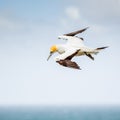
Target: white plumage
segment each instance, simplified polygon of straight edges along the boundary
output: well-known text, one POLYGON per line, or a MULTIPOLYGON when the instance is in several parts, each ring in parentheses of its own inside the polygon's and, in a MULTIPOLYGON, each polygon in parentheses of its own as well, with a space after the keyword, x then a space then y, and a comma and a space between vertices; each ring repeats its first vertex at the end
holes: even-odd
POLYGON ((71 61, 71 60, 74 56, 78 56, 85 55, 92 59, 93 61, 94 59, 92 55, 92 54, 96 54, 102 49, 108 48, 107 47, 93 48, 88 47, 84 45, 83 40, 83 38, 80 38, 76 36, 75 35, 82 32, 86 30, 88 28, 84 28, 86 29, 79 30, 71 33, 65 34, 61 36, 58 36, 58 39, 62 39, 66 41, 66 44, 53 45, 50 49, 50 56, 47 58, 49 59, 51 55, 55 52, 58 52, 59 54, 56 58, 55 56, 55 61, 61 65, 68 67, 70 67, 80 69, 78 65, 74 62, 71 61))

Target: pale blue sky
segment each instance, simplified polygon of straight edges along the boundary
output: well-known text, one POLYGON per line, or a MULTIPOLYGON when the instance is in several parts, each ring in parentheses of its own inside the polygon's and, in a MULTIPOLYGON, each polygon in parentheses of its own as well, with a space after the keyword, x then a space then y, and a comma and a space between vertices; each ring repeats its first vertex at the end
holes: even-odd
POLYGON ((120 104, 120 93, 119 95, 120 87, 120 74, 119 70, 120 62, 119 64, 120 58, 120 46, 120 0, 75 0, 42 0, 22 0, 18 1, 14 0, 0 0, 0 105, 17 105, 28 104, 32 105, 36 104, 43 105, 55 105, 96 104, 120 104), (83 28, 89 26, 90 28, 79 36, 84 37, 85 41, 85 44, 91 47, 111 46, 107 49, 102 51, 95 57, 95 61, 91 61, 88 57, 82 57, 73 59, 81 66, 82 70, 80 71, 63 67, 57 64, 53 59, 56 54, 48 61, 46 61, 49 54, 49 47, 53 44, 65 43, 64 41, 56 39, 59 35, 83 28))

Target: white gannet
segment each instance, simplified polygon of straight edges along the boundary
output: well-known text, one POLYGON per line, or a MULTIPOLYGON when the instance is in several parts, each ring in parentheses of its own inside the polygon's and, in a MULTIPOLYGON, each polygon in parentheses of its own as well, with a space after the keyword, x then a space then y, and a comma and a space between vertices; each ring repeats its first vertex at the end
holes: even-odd
POLYGON ((50 54, 47 60, 49 60, 49 59, 52 55, 53 53, 57 52, 61 55, 57 55, 59 56, 55 57, 55 61, 61 65, 67 67, 78 69, 80 69, 80 68, 76 62, 71 61, 74 56, 78 56, 85 55, 91 59, 94 60, 94 56, 93 58, 92 54, 96 54, 99 53, 100 50, 107 48, 107 46, 103 47, 95 48, 96 49, 88 47, 83 44, 83 40, 84 42, 83 38, 81 38, 74 35, 78 34, 83 32, 89 27, 85 28, 84 29, 73 32, 67 34, 61 35, 63 36, 58 36, 58 39, 62 39, 67 41, 67 43, 65 44, 54 45, 50 47, 50 54))

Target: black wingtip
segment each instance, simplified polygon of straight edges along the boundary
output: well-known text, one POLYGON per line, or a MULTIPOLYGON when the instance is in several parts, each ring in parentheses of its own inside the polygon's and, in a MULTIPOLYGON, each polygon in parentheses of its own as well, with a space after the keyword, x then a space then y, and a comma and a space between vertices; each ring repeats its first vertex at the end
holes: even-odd
POLYGON ((100 50, 108 48, 110 46, 104 46, 106 47, 101 47, 96 49, 96 50, 100 50))
POLYGON ((75 31, 67 34, 63 34, 66 36, 75 36, 75 35, 83 32, 89 28, 90 27, 86 27, 86 28, 75 31))
POLYGON ((85 27, 87 28, 83 28, 86 30, 90 27, 85 27))
POLYGON ((76 62, 74 62, 70 60, 58 60, 60 61, 56 61, 56 62, 65 67, 76 69, 81 70, 81 69, 76 62))

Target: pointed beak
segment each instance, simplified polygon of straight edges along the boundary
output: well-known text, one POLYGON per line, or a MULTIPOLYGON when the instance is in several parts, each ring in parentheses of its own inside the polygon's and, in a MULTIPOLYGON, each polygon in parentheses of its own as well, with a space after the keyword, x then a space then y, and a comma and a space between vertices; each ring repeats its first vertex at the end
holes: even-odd
POLYGON ((49 57, 48 55, 47 62, 49 60, 53 53, 54 52, 50 52, 49 57))

